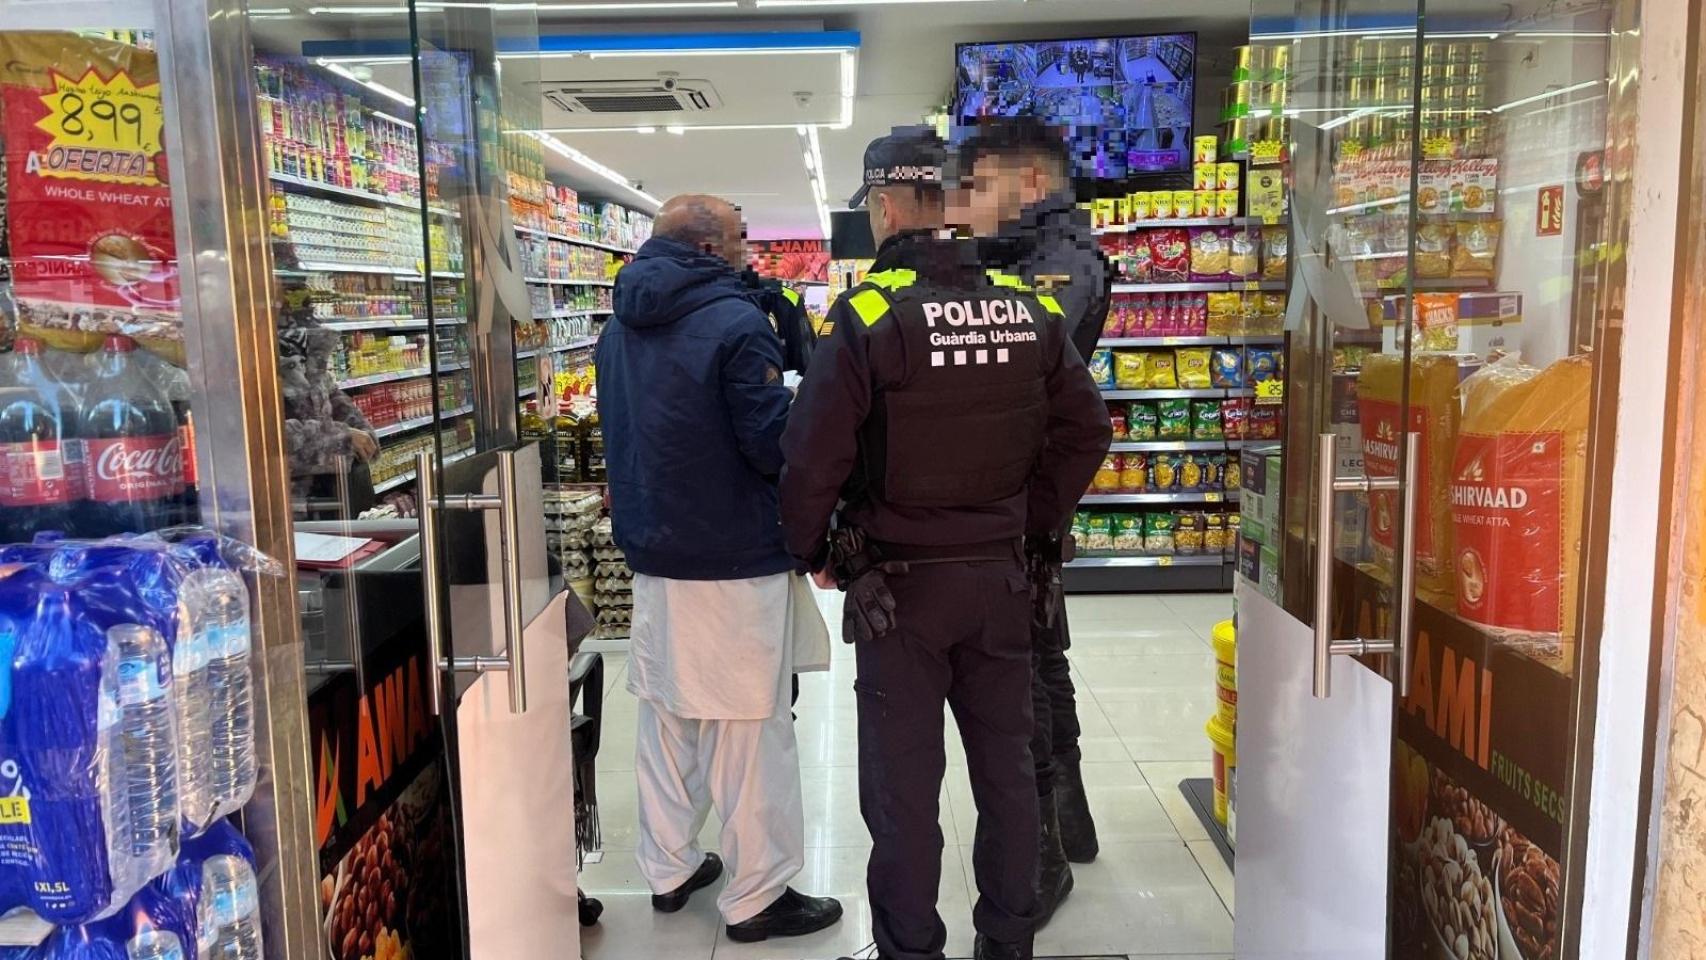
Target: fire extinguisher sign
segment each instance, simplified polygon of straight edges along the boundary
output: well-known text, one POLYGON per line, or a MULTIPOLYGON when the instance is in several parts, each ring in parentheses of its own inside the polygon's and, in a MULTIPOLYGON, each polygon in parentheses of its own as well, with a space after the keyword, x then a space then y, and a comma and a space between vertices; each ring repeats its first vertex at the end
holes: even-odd
POLYGON ((1545 237, 1562 236, 1564 224, 1564 187, 1560 185, 1541 187, 1538 192, 1536 236, 1545 237))

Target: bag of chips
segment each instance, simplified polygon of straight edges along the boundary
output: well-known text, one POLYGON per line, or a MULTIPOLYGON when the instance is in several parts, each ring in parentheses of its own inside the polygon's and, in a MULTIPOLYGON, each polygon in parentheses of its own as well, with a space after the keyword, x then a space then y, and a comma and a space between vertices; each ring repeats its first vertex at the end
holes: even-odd
POLYGON ((1106 348, 1099 348, 1093 351, 1087 365, 1092 378, 1100 389, 1112 389, 1114 385, 1114 367, 1113 352, 1106 348))
POLYGON ((1205 455, 1188 452, 1181 457, 1178 480, 1178 487, 1181 491, 1194 492, 1206 488, 1208 477, 1208 461, 1205 455))
POLYGON ((1189 268, 1190 278, 1199 281, 1215 281, 1227 279, 1230 268, 1230 229, 1221 227, 1196 227, 1189 230, 1190 255, 1189 268))
POLYGON ((1289 237, 1286 227, 1265 227, 1262 232, 1263 255, 1262 278, 1266 280, 1286 280, 1289 269, 1289 237))
POLYGON ((1203 553, 1209 555, 1226 554, 1230 549, 1230 539, 1225 514, 1217 513, 1209 513, 1204 516, 1205 523, 1203 545, 1203 553))
POLYGON ((1209 389, 1212 384, 1211 363, 1212 349, 1208 347, 1192 347, 1175 350, 1176 372, 1176 381, 1179 388, 1188 389, 1209 389))
POLYGON ((1244 371, 1244 350, 1236 346, 1213 347, 1210 361, 1211 383, 1212 388, 1236 389, 1245 386, 1244 371))
POLYGON ((1243 440, 1249 436, 1248 424, 1251 407, 1251 397, 1233 397, 1221 401, 1222 428, 1224 437, 1229 440, 1243 440))
POLYGON ((1223 439, 1223 433, 1220 400, 1197 400, 1191 402, 1191 435, 1194 440, 1216 440, 1223 439))
POLYGON ((1450 225, 1436 221, 1422 224, 1416 232, 1416 276, 1421 279, 1440 279, 1450 277, 1452 268, 1451 253, 1453 231, 1450 225))
POLYGON ((1281 408, 1277 406, 1251 406, 1246 436, 1250 439, 1272 440, 1281 438, 1281 426, 1280 422, 1281 408))
POLYGON ((1259 273, 1261 239, 1259 231, 1240 229, 1231 233, 1228 272, 1233 279, 1255 279, 1259 273))
POLYGON ((1125 337, 1130 315, 1130 298, 1126 295, 1115 295, 1110 302, 1109 309, 1103 325, 1102 336, 1109 338, 1125 337))
POLYGON ((1143 351, 1127 350, 1115 350, 1114 355, 1114 383, 1117 389, 1128 390, 1142 389, 1148 386, 1149 369, 1147 353, 1143 351))
POLYGON ((1146 236, 1138 235, 1132 237, 1126 251, 1125 259, 1127 280, 1133 283, 1153 283, 1153 255, 1146 236))
POLYGON ((1179 514, 1176 519, 1174 535, 1176 554, 1186 556, 1200 555, 1204 552, 1206 523, 1204 514, 1192 512, 1179 514))
POLYGON ((1190 399, 1164 399, 1157 402, 1158 422, 1157 438, 1161 440, 1184 440, 1190 438, 1190 399))
POLYGON ((1415 296, 1414 327, 1413 342, 1423 350, 1448 352, 1458 350, 1460 343, 1459 319, 1460 315, 1460 299, 1457 293, 1422 293, 1415 296))
POLYGON ((1208 313, 1206 292, 1182 294, 1185 312, 1182 322, 1182 334, 1192 336, 1202 336, 1206 334, 1208 313))
POLYGON ((1129 428, 1125 409, 1119 404, 1109 404, 1108 409, 1113 442, 1122 442, 1129 439, 1129 428))
POLYGON ((1241 476, 1241 458, 1228 456, 1222 471, 1222 488, 1227 491, 1236 491, 1242 489, 1241 476))
POLYGON ((1158 492, 1173 492, 1179 488, 1179 480, 1183 465, 1183 456, 1178 453, 1156 453, 1151 460, 1151 487, 1158 492))
POLYGON ((1087 518, 1084 545, 1084 553, 1089 556, 1107 556, 1113 553, 1113 538, 1112 515, 1104 513, 1093 513, 1087 518))
POLYGON ((1143 554, 1144 538, 1141 515, 1121 513, 1113 515, 1112 552, 1116 555, 1130 556, 1143 554))
POLYGON ((1452 266, 1451 275, 1456 278, 1483 278, 1490 279, 1495 276, 1496 257, 1500 241, 1501 225, 1498 221, 1471 221, 1457 224, 1456 241, 1452 251, 1452 266))
POLYGON ((1098 494, 1110 494, 1119 492, 1120 478, 1121 454, 1111 453, 1104 457, 1102 464, 1092 478, 1091 491, 1098 494))
POLYGON ((1073 516, 1071 527, 1071 532, 1076 544, 1086 544, 1088 537, 1088 519, 1090 515, 1087 511, 1076 511, 1073 516))
POLYGON ((1175 538, 1176 516, 1171 513, 1153 513, 1144 515, 1144 553, 1153 556, 1172 556, 1175 551, 1175 538))
POLYGON ((1151 262, 1150 267, 1152 283, 1176 283, 1188 281, 1191 265, 1190 234, 1188 230, 1180 228, 1165 228, 1148 231, 1148 240, 1151 262))
POLYGON ((1153 441, 1158 439, 1159 419, 1155 405, 1149 401, 1133 401, 1128 408, 1128 436, 1131 441, 1153 441))
POLYGON ((1142 453, 1126 453, 1121 455, 1120 490, 1125 493, 1142 493, 1148 488, 1149 480, 1148 458, 1142 453))
POLYGON ((1157 351, 1146 354, 1147 360, 1147 376, 1142 386, 1151 389, 1176 389, 1178 385, 1174 355, 1170 353, 1157 351))
POLYGON ((1236 456, 1223 453, 1208 454, 1205 470, 1205 488, 1212 490, 1226 490, 1225 481, 1228 465, 1236 456))
POLYGON ((1206 307, 1207 317, 1205 327, 1205 336, 1231 336, 1241 331, 1240 320, 1243 308, 1243 297, 1240 293, 1223 292, 1206 294, 1206 307))

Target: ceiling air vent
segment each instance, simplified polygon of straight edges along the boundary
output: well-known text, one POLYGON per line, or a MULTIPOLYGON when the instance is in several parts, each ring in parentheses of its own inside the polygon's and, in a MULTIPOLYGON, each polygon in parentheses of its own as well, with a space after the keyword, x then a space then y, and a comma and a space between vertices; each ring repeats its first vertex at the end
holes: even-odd
POLYGON ((708 80, 653 79, 633 81, 584 81, 571 84, 546 84, 542 95, 560 110, 576 114, 679 113, 706 111, 722 107, 722 101, 708 80))

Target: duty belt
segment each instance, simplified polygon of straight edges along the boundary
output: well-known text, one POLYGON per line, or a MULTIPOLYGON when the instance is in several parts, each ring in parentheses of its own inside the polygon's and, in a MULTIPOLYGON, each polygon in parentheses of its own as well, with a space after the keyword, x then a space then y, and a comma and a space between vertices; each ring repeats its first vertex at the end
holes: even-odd
POLYGON ((883 562, 902 565, 901 569, 889 572, 904 572, 904 567, 962 562, 1017 560, 1023 557, 1023 539, 1013 538, 973 544, 951 545, 926 545, 877 542, 873 544, 876 554, 883 562))

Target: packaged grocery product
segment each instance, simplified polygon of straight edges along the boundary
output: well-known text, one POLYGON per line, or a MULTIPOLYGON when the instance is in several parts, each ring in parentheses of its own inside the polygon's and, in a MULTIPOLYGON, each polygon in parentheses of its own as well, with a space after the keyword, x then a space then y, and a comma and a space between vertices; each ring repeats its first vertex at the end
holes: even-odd
POLYGON ((1112 389, 1114 385, 1114 363, 1113 352, 1106 348, 1097 348, 1092 354, 1087 365, 1092 378, 1101 389, 1112 389))
POLYGON ((1224 490, 1228 463, 1234 458, 1225 453, 1210 453, 1204 459, 1204 489, 1213 490, 1224 490))
POLYGON ((1216 191, 1196 191, 1193 200, 1193 217, 1214 217, 1216 208, 1216 191))
POLYGON ((1193 163, 1193 190, 1199 192, 1216 190, 1218 167, 1215 162, 1200 162, 1193 163))
POLYGON ((1586 479, 1592 362, 1586 355, 1563 358, 1539 372, 1510 358, 1490 365, 1463 383, 1465 406, 1451 477, 1450 500, 1455 539, 1457 610, 1463 618, 1493 630, 1498 637, 1562 671, 1573 672, 1586 479))
POLYGON ((1417 277, 1421 279, 1442 279, 1450 276, 1452 268, 1451 250, 1454 231, 1450 225, 1435 221, 1422 224, 1417 230, 1415 260, 1417 277))
POLYGON ((1126 277, 1130 283, 1152 283, 1153 273, 1153 254, 1146 234, 1127 235, 1126 252, 1126 277))
POLYGON ((1142 389, 1148 386, 1151 373, 1149 362, 1150 354, 1145 351, 1135 350, 1117 350, 1113 352, 1114 364, 1114 387, 1124 390, 1142 389))
POLYGON ((1241 475, 1242 471, 1241 457, 1227 456, 1225 463, 1221 469, 1221 485, 1224 490, 1231 491, 1242 489, 1241 475))
POLYGON ((1239 188, 1242 175, 1242 169, 1240 164, 1236 162, 1222 162, 1217 165, 1215 188, 1220 191, 1235 190, 1239 188))
POLYGON ((1177 515, 1174 535, 1175 553, 1184 556, 1193 556, 1203 554, 1205 545, 1206 519, 1202 513, 1186 512, 1177 515))
POLYGON ((1213 347, 1210 359, 1211 387, 1216 388, 1239 388, 1245 385, 1244 366, 1244 349, 1236 346, 1213 347))
POLYGON ((1186 453, 1180 459, 1178 478, 1178 489, 1189 492, 1205 489, 1208 480, 1207 473, 1208 468, 1206 456, 1194 453, 1186 453))
POLYGON ((1112 198, 1099 198, 1093 201, 1092 212, 1092 221, 1095 229, 1106 229, 1115 225, 1115 204, 1112 198))
POLYGON ((1120 490, 1126 493, 1137 493, 1145 491, 1149 485, 1148 457, 1140 453, 1126 453, 1121 455, 1120 490))
POLYGON ((1113 515, 1112 552, 1117 555, 1129 556, 1142 554, 1144 546, 1144 535, 1141 515, 1121 513, 1113 515))
POLYGON ((1129 439, 1129 430, 1126 412, 1123 406, 1118 404, 1110 404, 1108 408, 1110 423, 1112 430, 1112 438, 1114 442, 1122 442, 1129 439))
MULTIPOLYGON (((1406 432, 1420 432, 1421 453, 1417 467, 1423 495, 1417 504, 1415 556, 1422 587, 1436 595, 1450 596, 1453 586, 1449 493, 1451 477, 1450 453, 1457 441, 1460 406, 1455 396, 1458 380, 1456 359, 1435 355, 1413 355, 1408 371, 1409 415, 1407 423, 1402 412, 1405 364, 1401 355, 1374 353, 1365 357, 1357 381, 1357 399, 1365 467, 1370 477, 1397 477, 1406 432)), ((1391 492, 1369 493, 1369 526, 1375 561, 1390 572, 1392 567, 1400 522, 1401 497, 1391 492)))
POLYGON ((1101 336, 1108 338, 1115 338, 1124 336, 1130 307, 1128 295, 1116 295, 1110 299, 1108 312, 1105 318, 1101 336))
POLYGON ((1460 296, 1454 293, 1427 293, 1415 295, 1415 319, 1414 340, 1423 350, 1436 351, 1456 351, 1460 345, 1459 326, 1460 296))
POLYGON ((1239 328, 1242 311, 1243 297, 1240 293, 1225 292, 1207 293, 1205 301, 1206 312, 1205 333, 1211 336, 1224 336, 1231 335, 1239 328))
POLYGON ((1076 511, 1073 516, 1071 527, 1071 532, 1076 544, 1083 545, 1088 542, 1088 522, 1090 514, 1086 511, 1076 511))
POLYGON ((1194 292, 1181 295, 1187 307, 1187 311, 1183 326, 1184 335, 1201 336, 1206 332, 1208 312, 1207 307, 1207 292, 1194 292))
POLYGON ((1189 347, 1175 350, 1176 374, 1176 383, 1180 389, 1209 389, 1212 384, 1211 364, 1212 348, 1206 347, 1189 347))
POLYGON ((1246 349, 1247 365, 1247 378, 1251 385, 1280 376, 1282 371, 1282 352, 1274 347, 1252 345, 1246 349))
POLYGON ((1262 277, 1266 280, 1284 280, 1288 277, 1289 261, 1289 234, 1285 227, 1264 227, 1262 231, 1262 277))
POLYGON ((1175 211, 1173 203, 1173 190, 1158 190, 1151 193, 1151 209, 1152 219, 1159 220, 1175 219, 1175 211))
POLYGON ((1191 402, 1191 434, 1193 439, 1202 440, 1217 440, 1223 438, 1220 400, 1197 400, 1191 402))
POLYGON ((1190 217, 1195 210, 1195 191, 1180 189, 1173 192, 1173 204, 1174 216, 1181 219, 1190 217))
POLYGON ((1144 531, 1144 553, 1153 556, 1172 556, 1175 552, 1175 538, 1176 518, 1173 513, 1148 513, 1143 517, 1144 531))
POLYGON ((1235 188, 1230 190, 1221 190, 1216 192, 1216 206, 1215 215, 1219 217, 1237 217, 1241 192, 1235 188))
POLYGON ((1133 441, 1152 441, 1158 438, 1159 422, 1157 410, 1152 401, 1132 401, 1129 406, 1128 423, 1129 439, 1133 441))
POLYGON ((1086 520, 1085 553, 1090 556, 1107 556, 1113 552, 1113 530, 1112 515, 1104 513, 1091 513, 1086 520))
POLYGON ((1495 274, 1496 258, 1500 240, 1501 225, 1498 221, 1478 220, 1457 224, 1455 243, 1452 252, 1452 276, 1458 278, 1482 278, 1491 279, 1495 274))
POLYGON ((1151 460, 1151 487, 1157 492, 1172 492, 1179 489, 1179 480, 1183 464, 1183 456, 1177 453, 1166 452, 1155 454, 1151 460))
POLYGON ((1217 513, 1208 513, 1204 518, 1203 553, 1209 555, 1225 554, 1230 550, 1231 542, 1225 514, 1217 513))
POLYGON ((1193 160, 1197 163, 1218 162, 1218 137, 1214 135, 1199 135, 1193 139, 1193 160))
POLYGON ((1277 406, 1251 406, 1248 418, 1246 431, 1247 439, 1275 440, 1281 437, 1281 408, 1277 406))
POLYGON ((1210 281, 1226 279, 1230 268, 1230 229, 1219 227, 1194 227, 1189 229, 1190 239, 1190 275, 1195 281, 1210 281))
POLYGON ((1252 406, 1250 397, 1234 397, 1221 400, 1222 429, 1226 439, 1246 439, 1249 435, 1248 429, 1249 417, 1252 406))
POLYGON ((1246 200, 1249 216, 1261 218, 1264 223, 1273 224, 1285 215, 1285 189, 1281 170, 1271 167, 1251 168, 1246 178, 1247 190, 1246 200))
POLYGON ((1135 299, 1136 327, 1128 329, 1128 336, 1149 336, 1159 329, 1160 307, 1158 302, 1164 300, 1165 294, 1140 294, 1135 299))
POLYGON ((1179 283, 1188 281, 1190 270, 1190 232, 1185 228, 1160 228, 1148 231, 1148 243, 1151 259, 1151 283, 1179 283))
POLYGON ((1147 191, 1139 191, 1129 195, 1129 203, 1133 221, 1142 221, 1154 218, 1154 210, 1151 193, 1147 191))
POLYGON ((1145 386, 1150 389, 1176 389, 1178 385, 1177 374, 1174 355, 1168 352, 1154 351, 1147 353, 1145 366, 1147 371, 1145 386))
POLYGON ((1241 228, 1230 231, 1228 273, 1232 279, 1254 279, 1260 274, 1260 233, 1254 230, 1241 228))
POLYGON ((1103 462, 1094 475, 1091 484, 1091 491, 1100 494, 1107 494, 1119 492, 1120 486, 1121 453, 1109 453, 1104 458, 1103 462))
POLYGON ((1190 401, 1186 399, 1165 399, 1157 402, 1158 422, 1158 439, 1167 440, 1184 440, 1190 437, 1190 401))

